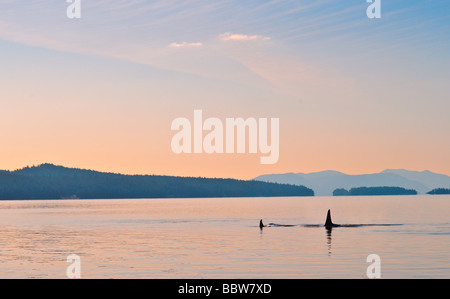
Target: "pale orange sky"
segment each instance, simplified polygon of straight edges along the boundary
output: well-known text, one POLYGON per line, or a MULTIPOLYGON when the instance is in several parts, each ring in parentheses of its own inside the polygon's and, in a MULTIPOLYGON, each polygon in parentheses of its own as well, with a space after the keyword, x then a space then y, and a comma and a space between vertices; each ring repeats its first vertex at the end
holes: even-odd
POLYGON ((442 16, 449 3, 438 1, 420 7, 421 15, 405 1, 384 6, 385 15, 379 20, 369 20, 365 14, 365 3, 358 5, 328 1, 313 4, 304 1, 290 2, 283 6, 275 1, 265 3, 228 1, 215 3, 203 1, 169 6, 163 0, 147 5, 132 1, 126 6, 108 2, 83 5, 83 19, 70 20, 66 17, 64 1, 57 5, 35 2, 27 8, 8 0, 0 5, 0 169, 14 170, 31 164, 52 163, 65 166, 131 174, 155 174, 250 179, 263 174, 335 170, 350 174, 374 173, 388 168, 438 172, 450 175, 450 106, 449 95, 450 63, 449 21, 442 16), (260 154, 174 154, 171 149, 171 122, 180 116, 193 120, 194 109, 202 109, 205 117, 280 118, 280 154, 278 164, 260 165, 260 154))

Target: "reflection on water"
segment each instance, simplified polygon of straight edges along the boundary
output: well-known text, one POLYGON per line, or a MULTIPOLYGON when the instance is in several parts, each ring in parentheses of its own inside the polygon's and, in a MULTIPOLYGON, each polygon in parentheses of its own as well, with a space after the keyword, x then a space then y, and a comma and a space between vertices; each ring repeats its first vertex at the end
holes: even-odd
POLYGON ((333 228, 331 227, 329 228, 324 229, 326 230, 327 241, 328 247, 328 255, 331 255, 332 252, 331 251, 332 232, 333 228))
POLYGON ((370 254, 378 254, 382 261, 382 278, 450 278, 450 224, 448 219, 450 196, 400 196, 394 197, 321 198, 178 199, 22 201, 0 201, 0 278, 65 277, 68 254, 78 254, 81 259, 81 276, 87 278, 351 278, 364 278, 367 266, 366 258, 370 254), (403 224, 395 226, 364 226, 327 229, 323 228, 324 216, 328 208, 333 210, 333 219, 336 223, 403 224), (284 225, 269 225, 260 230, 258 223, 259 219, 266 219, 269 224, 279 223, 284 225))

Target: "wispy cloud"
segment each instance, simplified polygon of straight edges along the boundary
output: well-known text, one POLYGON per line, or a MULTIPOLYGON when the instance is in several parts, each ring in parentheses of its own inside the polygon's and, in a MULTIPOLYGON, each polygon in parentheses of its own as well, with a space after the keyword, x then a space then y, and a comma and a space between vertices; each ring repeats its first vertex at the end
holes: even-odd
POLYGON ((220 34, 219 37, 222 41, 259 41, 270 40, 270 37, 268 37, 260 35, 251 35, 239 34, 235 34, 227 32, 227 33, 220 34))
POLYGON ((202 47, 203 45, 203 43, 199 42, 181 42, 179 43, 175 42, 168 45, 170 46, 168 47, 173 48, 189 48, 202 47))
MULTIPOLYGON (((312 2, 305 0, 268 1, 208 0, 189 0, 170 3, 164 0, 147 1, 143 0, 101 0, 85 3, 82 8, 83 19, 70 21, 66 16, 67 3, 56 0, 41 1, 25 0, 26 6, 14 0, 2 0, 0 6, 0 39, 62 51, 113 57, 161 68, 211 77, 242 81, 243 77, 247 78, 255 75, 293 93, 298 93, 298 88, 306 86, 348 86, 348 79, 338 80, 340 73, 326 72, 327 66, 320 66, 326 58, 331 62, 336 54, 340 65, 352 64, 357 60, 367 62, 366 57, 381 57, 377 52, 380 47, 398 47, 398 51, 420 46, 443 52, 448 49, 448 39, 442 39, 449 27, 443 6, 444 0, 433 2, 436 7, 428 11, 437 15, 433 18, 425 18, 421 13, 429 4, 409 7, 406 0, 399 0, 400 4, 385 4, 382 22, 369 22, 365 15, 366 3, 338 2, 331 0, 319 0, 312 2), (395 36, 395 42, 387 42, 395 36), (420 16, 420 22, 415 21, 420 16)), ((347 73, 347 67, 336 66, 336 70, 343 69, 347 73)))

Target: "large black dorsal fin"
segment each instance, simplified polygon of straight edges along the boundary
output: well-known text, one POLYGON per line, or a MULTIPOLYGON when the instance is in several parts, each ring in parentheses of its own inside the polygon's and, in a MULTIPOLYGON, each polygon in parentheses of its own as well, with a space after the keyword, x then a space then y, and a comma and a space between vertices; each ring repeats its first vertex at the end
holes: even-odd
POLYGON ((324 226, 328 228, 334 227, 332 226, 334 225, 331 219, 331 213, 329 208, 327 215, 326 221, 324 226))

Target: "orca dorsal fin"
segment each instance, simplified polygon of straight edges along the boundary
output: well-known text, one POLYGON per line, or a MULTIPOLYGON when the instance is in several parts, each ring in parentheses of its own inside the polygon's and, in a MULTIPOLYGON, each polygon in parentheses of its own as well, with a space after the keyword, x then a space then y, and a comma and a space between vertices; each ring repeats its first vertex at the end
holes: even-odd
POLYGON ((330 208, 327 213, 327 216, 326 221, 324 226, 328 228, 334 227, 332 226, 334 225, 331 219, 331 215, 330 208))
POLYGON ((261 218, 259 225, 259 226, 261 230, 264 226, 262 219, 261 218))

